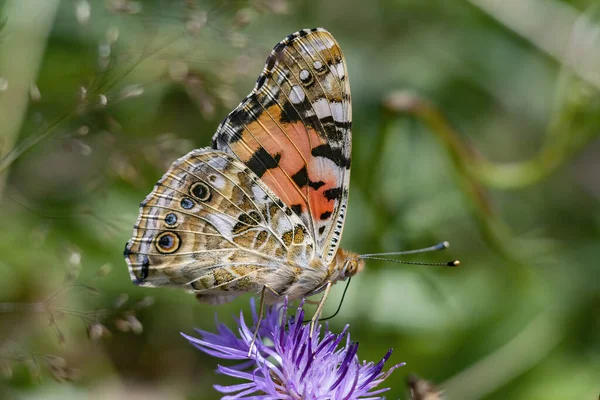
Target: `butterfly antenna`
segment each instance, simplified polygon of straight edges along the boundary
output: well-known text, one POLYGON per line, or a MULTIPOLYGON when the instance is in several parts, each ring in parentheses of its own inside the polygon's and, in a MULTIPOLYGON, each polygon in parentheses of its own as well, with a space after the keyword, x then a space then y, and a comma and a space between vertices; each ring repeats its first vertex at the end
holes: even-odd
MULTIPOLYGON (((415 265, 441 266, 454 267, 459 265, 460 261, 456 260, 447 262, 437 263, 416 262, 399 260, 386 258, 379 256, 385 256, 402 255, 420 253, 438 251, 443 250, 449 247, 449 243, 445 241, 432 246, 420 249, 405 251, 395 252, 377 253, 365 254, 358 256, 362 259, 366 259, 377 260, 396 263, 415 265)), ((325 321, 334 318, 340 311, 352 277, 349 277, 336 310, 333 314, 325 318, 320 318, 319 321, 325 321)), ((313 320, 302 321, 304 322, 308 322, 313 320)))
POLYGON ((368 258, 372 256, 384 256, 399 255, 403 255, 421 253, 438 251, 447 249, 450 245, 449 242, 445 241, 429 247, 424 248, 405 251, 394 252, 378 253, 364 254, 359 257, 364 258, 368 258))
POLYGON ((438 251, 446 249, 449 247, 449 243, 445 241, 429 247, 419 249, 404 251, 395 252, 377 253, 373 253, 360 255, 360 259, 367 259, 384 261, 398 263, 402 264, 419 265, 439 266, 443 266, 454 267, 460 265, 460 261, 458 260, 440 263, 429 263, 423 262, 407 261, 392 259, 381 257, 386 256, 403 255, 438 251))
POLYGON ((435 263, 417 262, 405 261, 401 260, 391 259, 380 257, 369 257, 366 259, 383 261, 396 263, 403 264, 416 265, 437 266, 441 266, 454 267, 460 265, 460 261, 456 260, 445 262, 435 263))

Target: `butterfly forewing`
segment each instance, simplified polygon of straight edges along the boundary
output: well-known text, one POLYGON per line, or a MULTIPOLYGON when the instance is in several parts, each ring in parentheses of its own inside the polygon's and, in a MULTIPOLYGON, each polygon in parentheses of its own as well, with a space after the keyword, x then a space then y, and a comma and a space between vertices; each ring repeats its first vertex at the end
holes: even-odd
POLYGON ((347 203, 351 154, 351 99, 346 64, 340 48, 329 32, 318 28, 294 33, 274 47, 253 90, 221 124, 213 140, 213 147, 233 155, 243 162, 289 207, 299 216, 314 238, 319 254, 327 265, 332 259, 338 247, 344 221, 347 203))
POLYGON ((132 278, 137 284, 151 286, 183 286, 192 291, 203 294, 206 299, 213 302, 226 301, 238 294, 263 288, 265 276, 271 274, 285 263, 307 264, 314 255, 314 245, 300 219, 245 165, 229 155, 209 149, 200 149, 191 152, 175 162, 140 206, 140 212, 133 236, 126 245, 125 254, 132 278))

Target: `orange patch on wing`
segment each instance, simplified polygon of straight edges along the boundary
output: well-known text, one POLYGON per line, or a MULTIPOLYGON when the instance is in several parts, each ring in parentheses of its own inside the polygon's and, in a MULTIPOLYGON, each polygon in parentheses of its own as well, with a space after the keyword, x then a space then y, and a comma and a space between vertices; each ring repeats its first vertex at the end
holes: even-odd
POLYGON ((326 183, 317 190, 311 190, 310 202, 313 209, 312 215, 315 220, 324 220, 329 219, 334 211, 335 202, 327 199, 324 192, 327 190, 336 188, 340 186, 341 182, 338 182, 338 176, 336 175, 334 170, 321 170, 317 164, 313 163, 309 169, 309 176, 317 176, 316 180, 326 183), (330 214, 327 218, 322 218, 326 213, 330 214))
POLYGON ((308 210, 307 199, 310 204, 311 217, 318 221, 323 214, 334 212, 334 203, 324 196, 325 191, 339 186, 338 176, 335 170, 322 168, 322 159, 317 159, 311 155, 312 149, 327 142, 314 130, 308 127, 301 122, 287 123, 279 122, 282 110, 278 105, 273 105, 260 115, 257 120, 247 125, 242 133, 242 140, 230 144, 231 148, 243 162, 248 162, 257 151, 262 147, 273 157, 280 155, 279 168, 268 169, 261 178, 265 183, 284 203, 290 207, 298 204, 302 205, 304 211, 308 210), (291 177, 298 173, 306 164, 309 181, 324 183, 316 190, 306 185, 299 189, 291 177))

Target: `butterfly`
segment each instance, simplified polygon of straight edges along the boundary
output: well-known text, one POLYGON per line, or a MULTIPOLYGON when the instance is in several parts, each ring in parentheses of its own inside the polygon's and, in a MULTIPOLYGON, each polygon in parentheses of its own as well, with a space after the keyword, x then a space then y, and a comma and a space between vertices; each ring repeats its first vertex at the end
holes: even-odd
POLYGON ((215 304, 227 302, 246 292, 261 293, 261 305, 279 301, 287 296, 291 301, 324 292, 311 323, 314 327, 332 285, 351 277, 364 269, 364 259, 371 255, 361 255, 339 248, 348 202, 351 159, 351 137, 352 109, 347 65, 339 45, 329 32, 321 28, 301 30, 286 37, 273 48, 253 89, 218 127, 210 147, 194 150, 174 162, 142 203, 132 237, 126 244, 124 252, 132 281, 139 286, 170 286, 187 289, 201 301, 215 304))
POLYGON ((214 304, 227 302, 246 292, 261 292, 267 302, 276 302, 286 296, 290 299, 304 298, 324 291, 324 297, 335 282, 351 277, 363 269, 364 261, 355 253, 338 248, 347 211, 351 159, 351 130, 352 112, 350 88, 346 63, 339 45, 329 32, 321 28, 301 30, 288 36, 273 48, 253 89, 219 126, 210 147, 194 150, 174 162, 142 203, 132 237, 126 244, 124 253, 132 281, 139 286, 171 286, 188 289, 200 300, 214 304))

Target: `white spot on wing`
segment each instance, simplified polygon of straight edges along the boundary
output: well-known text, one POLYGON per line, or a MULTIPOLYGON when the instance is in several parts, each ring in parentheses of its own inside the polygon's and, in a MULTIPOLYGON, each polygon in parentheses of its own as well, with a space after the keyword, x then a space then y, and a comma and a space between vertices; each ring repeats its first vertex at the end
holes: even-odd
POLYGON ((290 100, 293 104, 297 104, 302 103, 305 99, 305 94, 303 89, 299 86, 293 86, 289 96, 290 100))
POLYGON ((215 157, 209 160, 211 168, 212 166, 215 170, 220 171, 225 169, 228 163, 227 159, 223 157, 215 157))
POLYGON ((211 182, 212 186, 216 188, 221 190, 225 189, 225 179, 221 176, 219 176, 215 175, 215 176, 211 182))
POLYGON ((337 73, 337 75, 339 78, 343 78, 345 76, 345 72, 344 65, 341 61, 340 63, 336 64, 334 67, 337 73))
POLYGON ((320 98, 313 102, 312 105, 318 118, 320 119, 331 116, 331 111, 328 100, 324 98, 320 98))
POLYGON ((339 102, 329 102, 324 98, 320 98, 313 102, 312 104, 318 118, 322 119, 326 117, 332 116, 335 121, 340 122, 347 122, 347 118, 344 114, 344 108, 343 103, 339 102))
POLYGON ((255 184, 254 183, 251 187, 253 201, 258 204, 263 204, 271 201, 269 197, 268 197, 263 189, 259 186, 255 184))
POLYGON ((350 104, 347 108, 348 110, 348 117, 347 117, 349 122, 352 122, 352 108, 350 104))
POLYGON ((233 240, 232 239, 233 220, 230 218, 225 218, 219 214, 213 213, 207 213, 206 218, 218 231, 222 236, 229 240, 233 240))
POLYGON ((338 122, 346 122, 346 118, 344 115, 344 111, 343 104, 339 102, 332 102, 331 101, 330 106, 332 113, 333 119, 338 122))

